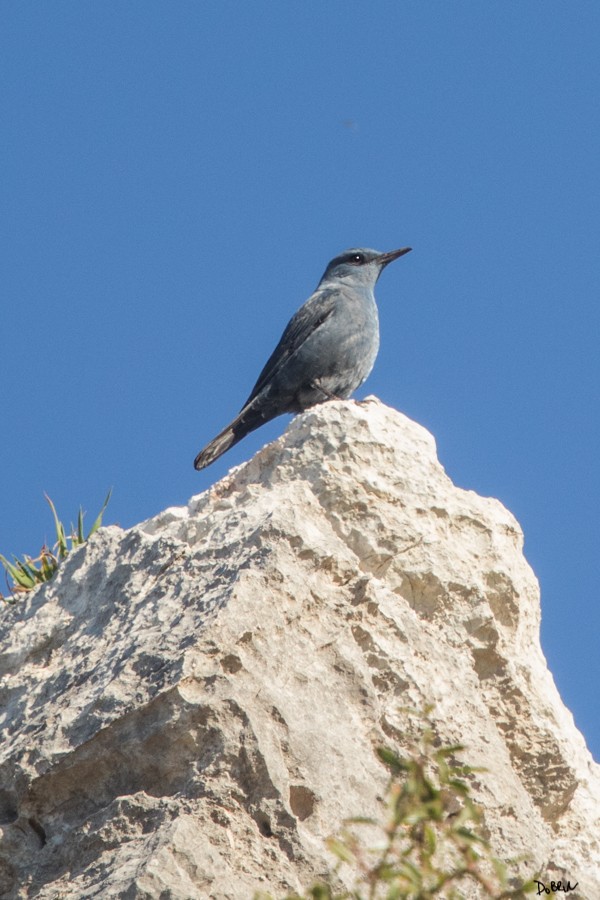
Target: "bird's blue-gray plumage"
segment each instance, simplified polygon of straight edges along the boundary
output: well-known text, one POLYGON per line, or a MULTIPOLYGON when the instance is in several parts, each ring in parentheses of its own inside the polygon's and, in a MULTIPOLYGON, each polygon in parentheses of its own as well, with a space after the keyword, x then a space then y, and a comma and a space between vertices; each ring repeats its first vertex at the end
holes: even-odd
POLYGON ((384 253, 368 249, 359 248, 346 251, 330 262, 316 290, 289 322, 278 344, 262 371, 251 393, 238 416, 197 455, 194 464, 196 469, 202 469, 210 464, 251 431, 280 414, 300 412, 316 404, 332 399, 347 399, 367 378, 373 366, 379 347, 379 329, 374 287, 383 268, 391 261, 408 252, 410 248, 384 253))

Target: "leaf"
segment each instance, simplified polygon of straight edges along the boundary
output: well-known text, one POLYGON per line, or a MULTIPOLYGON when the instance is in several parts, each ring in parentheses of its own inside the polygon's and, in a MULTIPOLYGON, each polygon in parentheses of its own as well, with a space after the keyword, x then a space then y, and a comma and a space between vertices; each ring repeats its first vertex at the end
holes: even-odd
POLYGON ((23 568, 22 564, 16 559, 17 566, 7 560, 3 555, 0 555, 0 559, 7 572, 16 584, 21 586, 24 590, 31 590, 35 584, 35 579, 32 579, 23 568))
POLYGON ((32 579, 34 585, 43 580, 40 572, 35 566, 35 561, 26 555, 23 561, 18 563, 18 565, 27 576, 32 579))
POLYGON ((464 745, 457 744, 455 745, 451 745, 440 748, 435 754, 435 758, 446 758, 464 750, 465 749, 464 745))
POLYGON ((402 771, 408 772, 411 767, 411 762, 400 757, 393 751, 385 747, 379 747, 377 750, 377 754, 382 762, 395 773, 402 771))
POLYGON ((431 856, 435 853, 437 845, 437 838, 435 830, 431 825, 426 824, 423 831, 424 845, 425 850, 428 855, 431 856))
POLYGON ((105 511, 107 507, 111 497, 113 488, 111 487, 109 490, 102 507, 88 534, 88 538, 92 536, 98 529, 102 524, 102 518, 105 511))
POLYGON ((43 494, 51 508, 54 520, 57 539, 58 553, 59 559, 64 559, 68 553, 68 547, 66 539, 64 527, 62 523, 59 519, 53 502, 47 494, 43 494))
POLYGON ((525 894, 532 893, 538 889, 538 884, 537 880, 529 880, 521 885, 521 886, 515 894, 518 898, 518 892, 525 894))
POLYGON ((448 786, 453 788, 457 793, 463 796, 468 795, 469 791, 469 787, 466 783, 459 779, 453 778, 449 778, 447 782, 448 786))
POLYGON ((25 582, 29 582, 29 587, 32 588, 37 584, 37 571, 34 566, 29 565, 29 558, 25 557, 23 561, 17 561, 16 567, 25 582))
POLYGON ((334 837, 327 839, 326 844, 329 850, 343 862, 353 863, 355 858, 354 855, 344 842, 334 837))
POLYGON ((499 859, 495 857, 491 857, 490 861, 491 861, 493 867, 496 875, 500 883, 504 886, 507 882, 507 868, 505 864, 499 859))
POLYGON ((390 882, 399 877, 399 869, 391 862, 382 860, 379 864, 374 867, 373 874, 376 878, 378 882, 390 882))
POLYGON ((79 510, 77 528, 77 541, 78 545, 85 543, 85 536, 83 526, 83 510, 81 506, 80 506, 79 510))
POLYGON ((415 890, 419 890, 422 884, 422 874, 419 868, 408 860, 404 860, 399 866, 398 869, 399 875, 405 879, 415 890))
POLYGON ((46 553, 42 551, 41 558, 42 573, 45 581, 49 581, 55 573, 58 564, 55 557, 49 553, 46 553))
POLYGON ((312 886, 309 892, 310 897, 314 900, 332 900, 333 896, 329 887, 325 885, 315 884, 317 885, 312 886))
POLYGON ((395 884, 390 885, 385 896, 385 900, 402 900, 407 896, 396 880, 395 884))
POLYGON ((14 571, 15 568, 13 564, 0 553, 0 561, 6 570, 9 575, 14 579, 15 578, 14 571))
POLYGON ((344 824, 362 824, 366 825, 377 826, 378 822, 373 818, 357 816, 358 817, 352 817, 344 820, 344 824))
POLYGON ((455 833, 470 843, 476 843, 488 847, 488 842, 484 838, 476 834, 469 829, 464 827, 460 827, 455 830, 455 833))

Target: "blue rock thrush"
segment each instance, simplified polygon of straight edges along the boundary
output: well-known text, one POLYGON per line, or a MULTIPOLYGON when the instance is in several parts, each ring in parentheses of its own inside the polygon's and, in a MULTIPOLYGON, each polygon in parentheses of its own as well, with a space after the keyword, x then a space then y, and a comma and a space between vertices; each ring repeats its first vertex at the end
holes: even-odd
POLYGON ((379 327, 374 288, 384 266, 411 250, 407 247, 386 253, 360 248, 347 250, 330 262, 316 290, 291 319, 274 351, 262 371, 248 399, 235 419, 197 455, 193 465, 199 470, 208 466, 251 431, 283 413, 296 413, 328 400, 349 398, 370 374, 379 348, 379 327))

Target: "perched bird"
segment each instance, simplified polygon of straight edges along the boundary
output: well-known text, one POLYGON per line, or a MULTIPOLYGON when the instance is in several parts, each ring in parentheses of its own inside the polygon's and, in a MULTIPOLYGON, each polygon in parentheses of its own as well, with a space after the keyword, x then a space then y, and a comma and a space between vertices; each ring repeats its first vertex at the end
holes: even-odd
POLYGON ((372 370, 379 347, 379 327, 374 288, 384 266, 412 250, 407 247, 386 253, 360 248, 347 250, 329 263, 315 291, 289 322, 278 344, 262 371, 249 397, 236 418, 197 455, 193 465, 198 471, 209 465, 250 432, 283 413, 296 413, 328 400, 348 398, 366 379, 372 370))

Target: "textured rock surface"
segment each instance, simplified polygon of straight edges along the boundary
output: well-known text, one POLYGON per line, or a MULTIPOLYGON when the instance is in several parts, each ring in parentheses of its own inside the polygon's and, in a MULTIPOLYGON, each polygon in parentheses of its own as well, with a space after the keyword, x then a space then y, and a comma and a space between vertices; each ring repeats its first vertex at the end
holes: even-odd
POLYGON ((580 883, 573 897, 600 898, 600 774, 559 697, 539 646, 539 595, 535 577, 523 558, 521 528, 500 503, 454 487, 438 463, 433 439, 424 429, 374 400, 363 404, 332 402, 295 418, 284 436, 184 508, 171 509, 128 531, 107 527, 65 562, 54 581, 4 615, 2 622, 2 720, 0 896, 8 898, 250 898, 256 888, 279 892, 304 886, 328 865, 322 839, 348 815, 375 813, 387 779, 373 751, 380 743, 403 743, 403 707, 434 700, 436 727, 444 741, 467 743, 469 763, 489 768, 476 787, 494 848, 500 856, 526 855, 525 870, 580 883))

